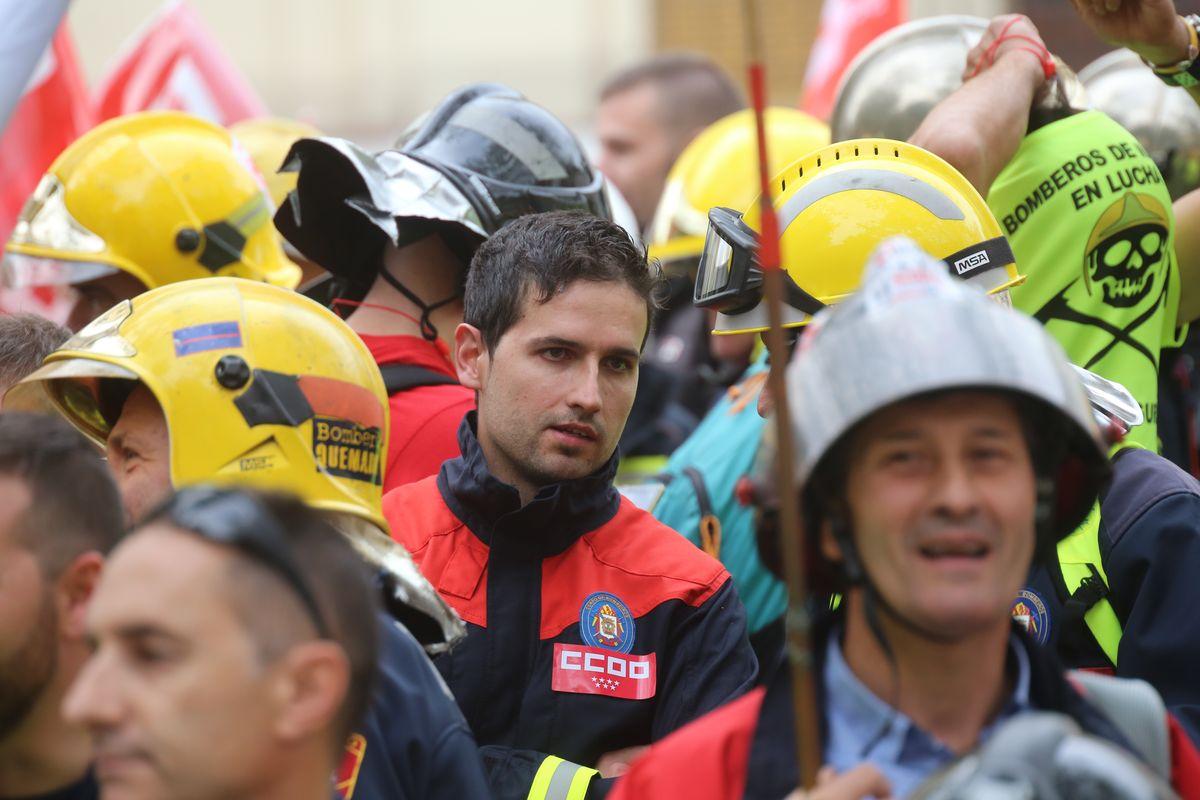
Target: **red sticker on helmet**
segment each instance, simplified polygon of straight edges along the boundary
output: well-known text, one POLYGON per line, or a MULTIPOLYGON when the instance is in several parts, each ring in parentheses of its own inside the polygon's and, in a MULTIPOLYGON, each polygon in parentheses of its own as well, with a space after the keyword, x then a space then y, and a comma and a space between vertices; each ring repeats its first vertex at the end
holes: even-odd
POLYGON ((310 404, 314 415, 350 420, 366 428, 383 428, 384 410, 374 393, 364 386, 337 379, 308 375, 298 377, 298 387, 310 404))

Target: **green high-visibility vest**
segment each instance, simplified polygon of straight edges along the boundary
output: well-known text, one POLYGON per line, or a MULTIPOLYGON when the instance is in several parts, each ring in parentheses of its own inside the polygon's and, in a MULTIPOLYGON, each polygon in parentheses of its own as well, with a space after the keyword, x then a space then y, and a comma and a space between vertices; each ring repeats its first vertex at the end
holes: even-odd
MULTIPOLYGON (((1103 566, 1099 542, 1100 506, 1098 501, 1083 524, 1059 543, 1057 549, 1059 568, 1069 596, 1077 595, 1084 586, 1085 582, 1100 580, 1107 595, 1108 581, 1103 566)), ((1119 646, 1122 634, 1122 626, 1106 595, 1102 596, 1085 612, 1083 619, 1101 649, 1114 668, 1117 666, 1119 646)))
MULTIPOLYGON (((1098 499, 1083 524, 1058 543, 1057 550, 1059 568, 1069 597, 1078 600, 1087 595, 1099 595, 1083 615, 1083 620, 1102 651, 1115 669, 1118 664, 1118 652, 1123 631, 1121 623, 1107 598, 1109 583, 1104 569, 1099 539, 1101 516, 1100 503, 1098 499)), ((1110 459, 1114 458, 1123 450, 1141 446, 1133 442, 1121 442, 1110 451, 1110 459)))
POLYGON ((1181 282, 1174 252, 1174 222, 1171 199, 1157 167, 1131 133, 1099 111, 1086 111, 1041 127, 1026 136, 1015 154, 991 186, 986 201, 1004 230, 1026 282, 1010 291, 1014 306, 1038 319, 1063 347, 1072 362, 1126 387, 1142 406, 1146 421, 1129 432, 1128 438, 1157 453, 1158 370, 1161 349, 1179 345, 1187 329, 1177 318, 1181 282))

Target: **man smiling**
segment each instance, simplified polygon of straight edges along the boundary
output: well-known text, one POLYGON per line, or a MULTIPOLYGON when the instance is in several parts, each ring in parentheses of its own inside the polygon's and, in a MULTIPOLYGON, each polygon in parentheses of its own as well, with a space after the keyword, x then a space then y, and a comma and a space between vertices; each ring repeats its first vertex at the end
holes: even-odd
POLYGON ((446 462, 438 475, 387 494, 383 507, 394 534, 410 549, 423 572, 468 624, 468 637, 458 648, 435 661, 472 726, 498 798, 600 797, 637 750, 748 689, 757 668, 747 639, 744 612, 722 565, 620 497, 612 484, 619 440, 636 390, 639 356, 648 329, 653 281, 644 256, 620 228, 604 220, 567 212, 521 217, 483 244, 471 264, 465 295, 465 322, 456 330, 456 366, 461 382, 477 392, 478 406, 459 430, 462 457, 446 462))
MULTIPOLYGON (((825 768, 808 800, 906 796, 958 757, 991 740, 1006 721, 1035 712, 1054 712, 1070 718, 1072 727, 1144 760, 1185 797, 1197 797, 1198 755, 1153 690, 1142 682, 1066 673, 1010 619, 1011 598, 1024 582, 1031 563, 1053 557, 1055 544, 1085 517, 1109 471, 1101 438, 1078 379, 1056 344, 1035 321, 1001 306, 947 274, 946 267, 905 239, 892 239, 877 250, 860 291, 844 303, 819 313, 801 339, 787 378, 809 579, 818 597, 836 590, 845 598, 835 613, 822 614, 812 636, 825 768)), ((765 689, 757 690, 658 745, 633 766, 611 797, 626 800, 675 796, 703 800, 782 798, 798 784, 789 673, 782 669, 765 689)), ((1086 767, 1066 780, 1088 786, 1086 767)), ((1034 772, 1015 767, 1013 781, 1034 772)))

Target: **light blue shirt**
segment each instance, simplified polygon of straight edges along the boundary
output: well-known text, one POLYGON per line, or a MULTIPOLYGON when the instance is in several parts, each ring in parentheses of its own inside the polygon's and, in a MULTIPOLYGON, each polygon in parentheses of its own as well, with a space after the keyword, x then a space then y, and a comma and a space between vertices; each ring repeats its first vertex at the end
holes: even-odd
MULTIPOLYGON (((890 782, 893 796, 907 797, 925 778, 958 758, 948 747, 920 728, 909 718, 873 694, 852 672, 842 656, 837 634, 829 636, 822 678, 825 692, 828 733, 823 760, 840 773, 865 762, 875 765, 890 782)), ((980 742, 986 741, 1000 723, 1018 713, 1032 709, 1030 698, 1030 664, 1024 648, 1014 635, 1009 645, 1017 671, 1013 692, 999 715, 981 733, 980 742)))

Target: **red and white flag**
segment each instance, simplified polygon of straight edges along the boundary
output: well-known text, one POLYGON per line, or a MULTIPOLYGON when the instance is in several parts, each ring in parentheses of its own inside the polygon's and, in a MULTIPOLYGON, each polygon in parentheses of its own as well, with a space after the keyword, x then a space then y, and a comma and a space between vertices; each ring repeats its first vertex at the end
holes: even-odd
MULTIPOLYGON (((72 39, 64 21, 39 62, 0 139, 0 242, 7 241, 22 207, 49 166, 62 150, 92 126, 94 118, 72 39)), ((61 294, 51 286, 30 290, 11 290, 0 287, 0 310, 36 313, 60 321, 65 319, 67 308, 61 294)))
POLYGON ((186 111, 224 126, 243 119, 265 115, 266 108, 246 79, 226 55, 198 16, 184 0, 170 0, 145 26, 127 47, 115 66, 97 89, 96 106, 101 119, 144 110, 167 109, 186 111))
POLYGON ((817 36, 809 58, 801 107, 805 111, 822 119, 828 119, 832 109, 838 84, 843 73, 855 56, 878 35, 905 21, 907 17, 906 0, 824 0, 817 36))

